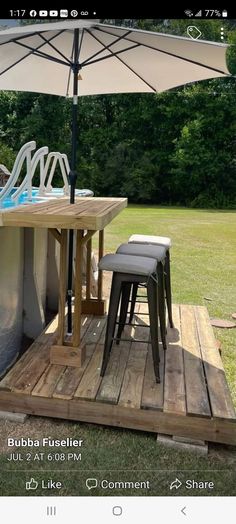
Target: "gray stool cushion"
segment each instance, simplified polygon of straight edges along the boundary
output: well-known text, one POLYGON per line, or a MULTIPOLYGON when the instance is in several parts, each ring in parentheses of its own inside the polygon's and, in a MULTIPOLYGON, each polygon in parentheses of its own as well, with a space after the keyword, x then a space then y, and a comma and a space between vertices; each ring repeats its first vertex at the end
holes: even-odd
POLYGON ((168 250, 171 246, 171 240, 169 237, 155 236, 148 235, 132 234, 128 241, 130 243, 151 244, 165 246, 168 250))
POLYGON ((154 258, 159 262, 165 259, 166 253, 166 247, 162 246, 151 244, 148 245, 131 243, 125 243, 120 245, 116 252, 117 253, 122 254, 131 255, 154 258))
POLYGON ((121 254, 110 254, 103 256, 99 263, 99 269, 104 270, 122 273, 133 274, 148 276, 156 272, 156 265, 157 263, 155 259, 146 257, 137 256, 121 254))

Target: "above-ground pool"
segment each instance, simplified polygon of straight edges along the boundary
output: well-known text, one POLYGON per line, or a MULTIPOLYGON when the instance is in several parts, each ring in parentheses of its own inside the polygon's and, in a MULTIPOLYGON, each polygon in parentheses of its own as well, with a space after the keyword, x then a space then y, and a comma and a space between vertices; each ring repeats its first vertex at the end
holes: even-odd
MULTIPOLYGON (((45 323, 45 312, 46 302, 50 308, 57 308, 57 296, 55 290, 58 290, 58 265, 59 256, 57 252, 58 248, 54 238, 44 228, 0 227, 0 362, 0 376, 2 376, 16 358, 22 346, 22 337, 26 335, 30 340, 36 338, 43 330, 45 323)), ((39 195, 39 191, 36 187, 32 191, 32 200, 29 201, 26 190, 15 203, 12 197, 17 188, 13 188, 9 196, 0 201, 0 213, 23 204, 35 203, 65 196, 62 189, 54 189, 42 198, 39 195)), ((76 190, 76 195, 81 197, 94 196, 91 190, 76 190)))
MULTIPOLYGON (((16 207, 23 204, 37 203, 54 197, 59 198, 64 196, 63 188, 54 188, 48 193, 43 197, 39 195, 39 188, 32 189, 32 199, 29 201, 27 191, 24 191, 16 201, 11 198, 14 194, 17 188, 13 188, 8 196, 2 201, 0 201, 0 209, 6 209, 16 207)), ((93 196, 93 192, 87 189, 75 189, 75 196, 84 197, 93 196)), ((1 193, 1 188, 0 189, 0 195, 1 193)))

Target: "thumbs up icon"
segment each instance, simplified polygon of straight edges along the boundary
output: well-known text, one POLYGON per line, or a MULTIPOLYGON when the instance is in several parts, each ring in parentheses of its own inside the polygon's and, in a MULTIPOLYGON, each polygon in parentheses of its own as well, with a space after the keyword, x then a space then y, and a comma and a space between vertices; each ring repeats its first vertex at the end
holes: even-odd
POLYGON ((31 478, 29 482, 28 480, 26 483, 26 490, 36 490, 38 487, 38 482, 33 478, 31 478))

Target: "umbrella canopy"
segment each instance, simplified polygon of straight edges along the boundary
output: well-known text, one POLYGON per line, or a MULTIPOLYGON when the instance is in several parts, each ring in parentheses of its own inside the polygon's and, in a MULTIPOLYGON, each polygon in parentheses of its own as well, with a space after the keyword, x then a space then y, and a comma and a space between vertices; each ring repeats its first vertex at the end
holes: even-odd
MULTIPOLYGON (((5 30, 0 33, 0 90, 30 91, 65 96, 73 96, 72 129, 72 147, 70 181, 71 187, 70 202, 74 204, 76 177, 76 166, 77 104, 79 95, 93 95, 105 93, 159 92, 191 82, 229 75, 226 63, 226 45, 163 34, 101 24, 94 20, 78 20, 54 23, 29 25, 5 30)), ((68 332, 72 332, 72 285, 73 251, 73 231, 70 231, 69 242, 68 277, 68 332)))
POLYGON ((77 20, 54 23, 29 25, 5 30, 0 33, 0 89, 23 91, 31 91, 66 96, 73 96, 73 77, 71 70, 74 61, 75 51, 77 51, 80 76, 78 95, 92 95, 106 93, 145 92, 159 92, 191 82, 229 75, 226 63, 226 44, 209 42, 187 38, 96 23, 96 20, 77 20), (74 48, 75 28, 78 30, 78 50, 74 48))

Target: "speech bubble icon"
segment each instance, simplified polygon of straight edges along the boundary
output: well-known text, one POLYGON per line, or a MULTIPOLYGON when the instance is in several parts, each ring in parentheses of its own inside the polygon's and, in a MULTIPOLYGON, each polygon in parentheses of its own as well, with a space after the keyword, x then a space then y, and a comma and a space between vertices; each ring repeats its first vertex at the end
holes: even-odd
POLYGON ((88 490, 95 489, 98 485, 98 480, 95 478, 90 478, 86 479, 86 486, 88 490))

